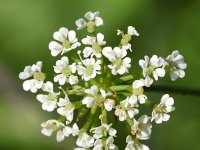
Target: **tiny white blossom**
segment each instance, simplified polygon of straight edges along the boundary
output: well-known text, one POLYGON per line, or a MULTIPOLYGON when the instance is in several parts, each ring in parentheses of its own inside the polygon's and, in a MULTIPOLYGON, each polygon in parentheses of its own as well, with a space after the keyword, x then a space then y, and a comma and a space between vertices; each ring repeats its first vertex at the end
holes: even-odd
POLYGON ((93 85, 90 89, 86 89, 85 92, 87 94, 88 94, 82 101, 83 104, 85 104, 87 108, 91 108, 95 101, 99 90, 97 86, 95 85, 93 85))
POLYGON ((76 32, 72 30, 69 31, 67 28, 63 27, 62 26, 59 30, 59 31, 54 32, 53 37, 56 41, 51 41, 49 44, 49 48, 51 52, 52 57, 53 56, 57 56, 59 53, 64 54, 64 53, 76 48, 80 46, 81 44, 79 43, 77 38, 76 37, 76 32), (57 41, 59 42, 56 42, 57 41))
POLYGON ((102 126, 96 127, 91 129, 90 132, 94 133, 93 137, 96 139, 99 139, 103 137, 105 131, 106 132, 107 132, 109 136, 115 137, 117 132, 114 128, 111 128, 112 124, 109 125, 105 124, 100 125, 102 126))
POLYGON ((170 117, 170 116, 171 115, 167 114, 175 109, 172 105, 174 104, 174 99, 167 94, 166 94, 161 98, 161 102, 159 104, 155 106, 152 113, 152 117, 151 121, 155 120, 156 123, 159 124, 163 122, 164 121, 168 121, 170 117))
POLYGON ((187 65, 184 60, 184 57, 180 54, 178 50, 176 50, 172 52, 172 54, 167 57, 166 60, 168 62, 171 80, 174 81, 178 78, 183 78, 185 76, 185 72, 184 70, 186 69, 187 65))
POLYGON ((65 136, 64 130, 65 126, 63 123, 57 121, 57 120, 52 119, 50 120, 49 120, 45 122, 44 122, 41 124, 42 128, 41 132, 43 132, 41 133, 47 136, 51 136, 53 132, 54 132, 58 131, 57 132, 56 138, 58 142, 60 142, 64 140, 65 136))
POLYGON ((112 64, 107 66, 111 69, 112 74, 115 75, 119 74, 121 75, 125 73, 128 73, 128 70, 131 66, 131 59, 129 57, 125 57, 127 54, 127 50, 122 48, 121 50, 119 47, 115 47, 113 50, 111 47, 106 47, 104 48, 103 48, 102 52, 105 57, 108 58, 111 63, 112 61, 112 64))
POLYGON ((82 62, 84 66, 83 67, 80 63, 77 68, 78 72, 78 74, 82 76, 82 79, 86 80, 84 81, 89 81, 91 79, 95 78, 97 74, 101 74, 100 69, 101 71, 101 61, 99 60, 96 61, 94 58, 88 58, 84 60, 82 60, 82 62))
POLYGON ((103 24, 103 20, 100 16, 99 18, 100 14, 98 11, 97 11, 93 13, 93 12, 90 11, 86 13, 84 17, 88 20, 88 22, 84 19, 83 18, 79 19, 75 22, 77 26, 77 30, 80 30, 87 26, 88 33, 89 31, 90 33, 94 31, 94 27, 96 26, 99 27, 97 26, 102 26, 103 24))
POLYGON ((42 88, 44 92, 45 91, 49 93, 46 95, 42 94, 38 94, 36 98, 36 99, 42 103, 42 109, 50 112, 54 110, 56 107, 57 109, 57 95, 59 95, 59 93, 55 93, 53 89, 53 83, 52 83, 48 81, 48 82, 44 84, 42 88))
POLYGON ((59 98, 59 102, 57 103, 59 107, 57 110, 58 114, 59 114, 66 117, 67 121, 70 122, 73 120, 74 111, 75 107, 73 103, 70 102, 68 97, 66 94, 64 100, 63 98, 59 98))
POLYGON ((132 36, 133 36, 136 35, 134 36, 139 36, 139 34, 135 28, 136 27, 130 26, 128 28, 128 34, 132 36))
POLYGON ((128 135, 126 139, 127 146, 126 146, 125 150, 149 150, 149 148, 145 145, 138 142, 140 141, 134 141, 132 137, 129 135, 128 135))
POLYGON ((40 90, 42 86, 45 78, 45 74, 41 72, 42 65, 42 61, 39 61, 37 62, 31 66, 27 66, 23 69, 25 70, 19 74, 19 78, 22 80, 26 80, 26 81, 23 82, 23 88, 25 91, 29 91, 29 89, 32 93, 36 93, 39 88, 40 90), (27 80, 25 79, 31 78, 29 77, 33 76, 33 79, 31 79, 27 80))
POLYGON ((80 132, 78 136, 78 138, 76 142, 77 146, 84 148, 89 148, 93 146, 94 144, 94 138, 90 136, 85 132, 80 132))
POLYGON ((134 124, 131 128, 133 136, 134 135, 136 135, 137 138, 141 140, 145 140, 149 139, 151 134, 152 130, 151 131, 152 126, 151 122, 150 117, 147 116, 147 115, 143 115, 137 120, 134 119, 134 124))
POLYGON ((121 104, 116 106, 115 115, 118 116, 120 121, 123 121, 127 119, 128 118, 133 118, 137 113, 138 115, 139 111, 136 107, 138 107, 137 101, 137 97, 133 95, 130 97, 128 97, 124 100, 119 103, 121 104))
POLYGON ((149 77, 147 76, 153 75, 154 79, 157 80, 158 80, 158 77, 164 77, 165 75, 165 70, 164 68, 166 64, 166 61, 161 57, 156 56, 158 55, 154 55, 150 58, 150 60, 148 56, 143 57, 146 59, 142 60, 142 58, 139 62, 139 65, 142 67, 143 71, 143 76, 145 77, 149 77))
POLYGON ((132 85, 133 94, 136 96, 137 96, 137 98, 140 103, 140 104, 144 104, 146 102, 147 96, 143 94, 144 90, 143 91, 143 86, 145 86, 145 80, 143 79, 139 79, 141 80, 135 80, 132 85))
POLYGON ((54 71, 59 74, 55 76, 54 79, 55 82, 59 82, 60 85, 64 85, 67 80, 71 85, 79 83, 77 82, 79 81, 77 76, 73 75, 76 71, 76 63, 74 63, 70 65, 69 66, 69 61, 68 57, 65 56, 61 58, 61 60, 56 61, 56 66, 54 66, 54 71))
POLYGON ((111 93, 107 93, 102 89, 100 89, 100 92, 103 99, 105 109, 108 111, 111 111, 115 106, 115 101, 112 99, 107 98, 105 97, 110 96, 113 94, 111 93))
POLYGON ((95 37, 87 36, 87 37, 82 39, 82 43, 86 45, 90 45, 93 47, 85 47, 83 51, 84 57, 94 56, 94 55, 98 58, 99 58, 103 55, 101 54, 102 48, 100 47, 106 44, 106 42, 102 40, 104 40, 104 35, 100 33, 99 34, 98 32, 97 37, 95 37))

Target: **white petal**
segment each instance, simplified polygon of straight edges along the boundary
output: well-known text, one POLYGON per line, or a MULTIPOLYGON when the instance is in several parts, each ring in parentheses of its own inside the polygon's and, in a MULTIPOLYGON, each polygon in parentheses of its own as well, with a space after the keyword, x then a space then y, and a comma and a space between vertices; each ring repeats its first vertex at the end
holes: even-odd
POLYGON ((60 142, 64 140, 64 135, 62 131, 60 130, 57 131, 57 137, 56 135, 57 139, 57 142, 60 142))
POLYGON ((103 24, 103 19, 100 17, 95 17, 95 22, 96 26, 102 26, 103 24))
POLYGON ((86 13, 84 17, 87 19, 91 21, 92 20, 94 20, 94 16, 93 12, 90 11, 86 13))
POLYGON ((86 26, 86 21, 82 18, 78 20, 74 23, 77 25, 77 30, 80 30, 86 26))

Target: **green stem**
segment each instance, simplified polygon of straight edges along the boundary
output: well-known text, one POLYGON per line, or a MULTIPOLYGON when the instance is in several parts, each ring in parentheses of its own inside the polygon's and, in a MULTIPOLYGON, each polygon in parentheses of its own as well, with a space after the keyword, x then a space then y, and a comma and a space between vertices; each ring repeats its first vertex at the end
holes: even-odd
POLYGON ((119 85, 115 86, 111 86, 110 89, 111 90, 116 92, 117 91, 128 91, 132 92, 132 86, 130 85, 119 85))
POLYGON ((102 122, 103 124, 107 124, 107 112, 105 108, 103 107, 101 108, 101 112, 103 119, 102 117, 102 122))
POLYGON ((87 121, 83 127, 83 129, 87 132, 92 124, 95 117, 95 116, 98 106, 95 104, 94 103, 91 109, 91 112, 90 113, 87 121))
POLYGON ((73 102, 73 103, 75 107, 75 109, 78 109, 83 106, 83 105, 82 101, 75 101, 77 102, 73 102))
POLYGON ((124 76, 120 77, 117 81, 117 84, 121 84, 125 82, 130 81, 134 79, 134 76, 130 75, 126 75, 128 76, 124 76))

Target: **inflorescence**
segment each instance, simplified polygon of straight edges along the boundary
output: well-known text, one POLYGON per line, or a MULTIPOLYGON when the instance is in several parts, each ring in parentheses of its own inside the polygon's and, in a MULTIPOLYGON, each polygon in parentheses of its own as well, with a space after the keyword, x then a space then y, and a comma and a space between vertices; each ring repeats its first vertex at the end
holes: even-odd
POLYGON ((144 87, 147 88, 160 78, 164 77, 166 73, 169 73, 172 81, 185 76, 184 70, 187 66, 182 55, 176 50, 166 58, 158 57, 156 54, 151 57, 145 56, 144 59, 139 60, 139 64, 143 71, 136 76, 134 76, 128 72, 131 67, 131 59, 128 54, 132 52, 131 46, 130 42, 134 36, 139 36, 139 34, 133 26, 129 26, 126 33, 117 29, 117 34, 120 38, 119 46, 115 47, 107 46, 102 33, 96 33, 96 28, 104 25, 104 21, 100 16, 100 12, 87 12, 84 17, 76 21, 77 30, 87 29, 88 35, 79 41, 74 30, 70 30, 66 27, 62 27, 57 31, 53 35, 54 40, 49 43, 49 47, 52 57, 60 57, 53 66, 55 74, 53 78, 42 71, 42 61, 37 62, 31 66, 26 66, 19 76, 20 80, 25 80, 23 83, 23 90, 35 93, 39 91, 36 98, 42 105, 42 109, 49 112, 57 112, 58 119, 51 119, 46 121, 41 124, 42 128, 41 133, 47 136, 51 136, 55 131, 57 134, 57 141, 60 142, 70 135, 78 137, 76 142, 77 148, 74 150, 86 150, 90 149, 97 150, 112 150, 117 149, 117 145, 115 145, 114 140, 118 136, 117 130, 113 128, 115 121, 114 117, 121 122, 126 122, 128 127, 129 133, 124 141, 127 143, 125 150, 149 150, 149 148, 140 141, 149 139, 152 131, 152 122, 159 124, 163 122, 168 121, 170 117, 169 113, 175 109, 173 106, 174 102, 173 98, 167 94, 163 95, 158 105, 153 101, 149 100, 144 93, 144 87), (144 114, 140 114, 140 105, 144 105, 152 109, 151 115, 144 114))

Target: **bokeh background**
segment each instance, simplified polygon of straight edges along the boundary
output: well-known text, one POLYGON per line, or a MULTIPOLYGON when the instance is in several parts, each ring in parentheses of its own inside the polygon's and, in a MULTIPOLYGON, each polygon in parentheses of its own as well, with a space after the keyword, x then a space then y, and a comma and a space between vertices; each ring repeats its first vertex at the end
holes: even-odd
MULTIPOLYGON (((52 39, 53 32, 58 30, 61 26, 65 26, 71 29, 76 29, 74 22, 88 11, 100 11, 106 26, 100 28, 99 31, 105 34, 107 43, 113 46, 119 42, 119 38, 116 35, 116 29, 126 30, 129 25, 134 25, 141 35, 132 41, 134 52, 131 54, 135 64, 146 55, 156 54, 164 57, 171 53, 174 49, 178 49, 184 55, 188 65, 185 78, 174 82, 169 82, 169 77, 162 79, 157 83, 173 86, 187 87, 196 89, 200 89, 200 80, 199 76, 200 72, 199 62, 200 54, 200 0, 170 0, 166 1, 162 0, 0 0, 0 150, 26 150, 42 150, 46 149, 53 150, 72 150, 75 142, 74 139, 68 139, 61 143, 57 143, 55 139, 55 135, 49 138, 44 136, 40 133, 40 123, 53 117, 53 113, 47 113, 41 109, 41 104, 35 99, 35 95, 22 91, 22 83, 18 78, 19 72, 22 71, 25 65, 32 64, 39 60, 44 60, 45 71, 52 71, 52 67, 56 60, 56 58, 51 57, 48 48, 48 44, 52 39)), ((152 138, 146 143, 152 150, 200 150, 200 97, 197 96, 168 93, 174 97, 176 110, 172 115, 170 121, 159 126, 153 126, 152 138)), ((147 95, 153 99, 159 99, 163 93, 149 92, 147 95)), ((119 136, 117 142, 120 145, 126 141, 119 136)), ((124 130, 122 126, 120 130, 124 130)))

